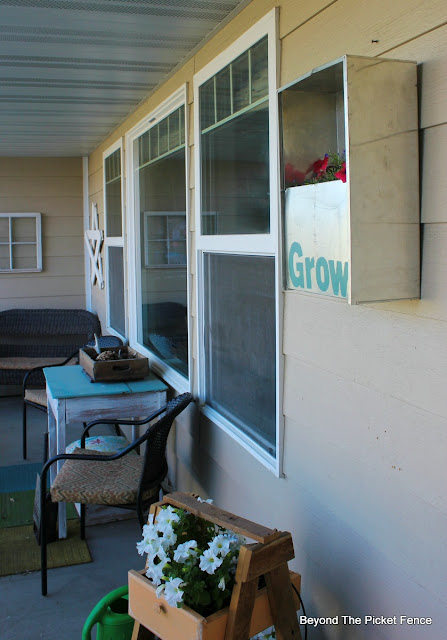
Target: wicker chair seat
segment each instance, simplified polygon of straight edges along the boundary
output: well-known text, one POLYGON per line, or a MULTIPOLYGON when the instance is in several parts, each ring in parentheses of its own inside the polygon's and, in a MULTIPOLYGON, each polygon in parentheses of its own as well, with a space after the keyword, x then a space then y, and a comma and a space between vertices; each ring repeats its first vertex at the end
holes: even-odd
POLYGON ((47 408, 47 398, 46 389, 36 389, 30 388, 26 389, 24 397, 25 401, 40 405, 47 408))
MULTIPOLYGON (((51 487, 51 498, 53 502, 70 502, 88 504, 115 505, 136 504, 138 487, 144 461, 142 456, 132 455, 106 462, 83 460, 66 460, 51 487)), ((146 501, 157 495, 159 491, 159 484, 153 488, 147 490, 142 498, 146 501)), ((73 454, 108 455, 101 452, 77 448, 73 454)))

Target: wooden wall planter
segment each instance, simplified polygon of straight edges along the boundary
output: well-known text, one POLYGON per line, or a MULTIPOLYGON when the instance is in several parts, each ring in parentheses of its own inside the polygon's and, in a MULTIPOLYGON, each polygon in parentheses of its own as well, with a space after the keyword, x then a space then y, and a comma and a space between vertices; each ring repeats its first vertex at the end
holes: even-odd
POLYGON ((156 513, 162 504, 169 504, 183 508, 199 517, 232 530, 257 542, 241 546, 236 574, 236 579, 230 606, 205 618, 187 607, 177 608, 170 607, 163 598, 157 598, 154 587, 144 575, 144 571, 129 571, 129 613, 136 621, 133 640, 142 640, 147 637, 144 630, 149 630, 163 640, 245 640, 274 624, 281 640, 297 640, 301 638, 296 612, 300 608, 299 599, 291 587, 292 583, 299 592, 301 579, 299 574, 288 571, 287 562, 294 558, 293 543, 290 533, 270 529, 238 517, 206 503, 200 503, 190 494, 176 493, 165 496, 164 502, 151 506, 151 512, 156 513), (266 587, 258 590, 258 582, 261 575, 265 577, 266 587))
POLYGON ((417 70, 417 63, 381 58, 369 58, 348 55, 315 69, 280 89, 282 155, 284 167, 293 167, 293 175, 284 173, 285 191, 283 201, 285 248, 285 285, 291 290, 344 299, 350 304, 420 297, 420 235, 417 70), (337 187, 335 181, 310 185, 306 181, 311 164, 327 155, 335 154, 346 159, 346 183, 337 187), (334 201, 327 200, 325 191, 340 190, 334 201), (347 196, 342 202, 343 190, 347 196))

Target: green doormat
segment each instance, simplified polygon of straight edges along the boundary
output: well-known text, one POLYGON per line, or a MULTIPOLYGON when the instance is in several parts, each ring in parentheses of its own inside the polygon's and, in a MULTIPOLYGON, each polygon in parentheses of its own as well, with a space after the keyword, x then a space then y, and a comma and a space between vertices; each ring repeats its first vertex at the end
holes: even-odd
MULTIPOLYGON (((0 528, 11 527, 17 527, 23 525, 33 524, 33 511, 35 492, 33 489, 28 491, 17 491, 5 493, 0 493, 0 528)), ((79 517, 73 504, 67 504, 67 518, 72 519, 79 517)))
MULTIPOLYGON (((0 576, 36 571, 40 569, 40 549, 35 538, 32 525, 13 527, 5 527, 0 529, 0 576)), ((68 566, 90 562, 91 558, 86 542, 79 537, 79 521, 70 519, 67 523, 67 538, 48 544, 47 548, 49 568, 68 566)))

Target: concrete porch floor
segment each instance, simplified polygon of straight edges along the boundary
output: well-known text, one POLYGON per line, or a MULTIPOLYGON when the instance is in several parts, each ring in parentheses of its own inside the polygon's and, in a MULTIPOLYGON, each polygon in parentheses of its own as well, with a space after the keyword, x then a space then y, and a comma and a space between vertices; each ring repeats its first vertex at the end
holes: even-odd
MULTIPOLYGON (((140 538, 140 531, 137 518, 92 526, 87 526, 86 537, 92 558, 92 563, 48 570, 48 596, 42 597, 40 591, 40 571, 0 578, 0 640, 79 640, 84 622, 94 606, 104 595, 127 582, 128 569, 141 569, 144 565, 144 559, 138 555, 135 545, 140 538)), ((42 435, 46 429, 46 414, 31 408, 29 412, 28 435, 28 461, 22 460, 21 412, 21 399, 17 397, 0 397, 0 466, 35 463, 42 461, 42 435)), ((67 428, 67 443, 79 438, 81 426, 67 428)))

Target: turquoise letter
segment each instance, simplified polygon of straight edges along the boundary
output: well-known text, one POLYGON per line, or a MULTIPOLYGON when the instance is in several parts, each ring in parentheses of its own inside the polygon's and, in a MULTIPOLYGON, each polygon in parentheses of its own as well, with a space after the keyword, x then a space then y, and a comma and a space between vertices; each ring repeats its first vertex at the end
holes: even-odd
POLYGON ((306 278, 307 289, 312 289, 312 283, 311 270, 314 268, 315 260, 314 258, 305 258, 306 278))
POLYGON ((316 277, 317 283, 321 291, 325 292, 328 289, 330 280, 329 277, 329 272, 327 260, 323 257, 319 257, 316 263, 316 277), (323 277, 321 276, 323 271, 323 277))
POLYGON ((297 261, 295 265, 295 254, 298 258, 302 258, 302 249, 300 244, 296 242, 293 242, 290 249, 289 256, 289 272, 292 283, 294 287, 300 288, 304 288, 304 274, 303 267, 302 263, 297 261))
POLYGON ((344 265, 339 261, 337 261, 335 269, 335 264, 333 260, 329 260, 329 267, 333 290, 335 295, 339 295, 339 289, 340 289, 342 297, 347 297, 348 271, 348 262, 345 262, 344 265))

